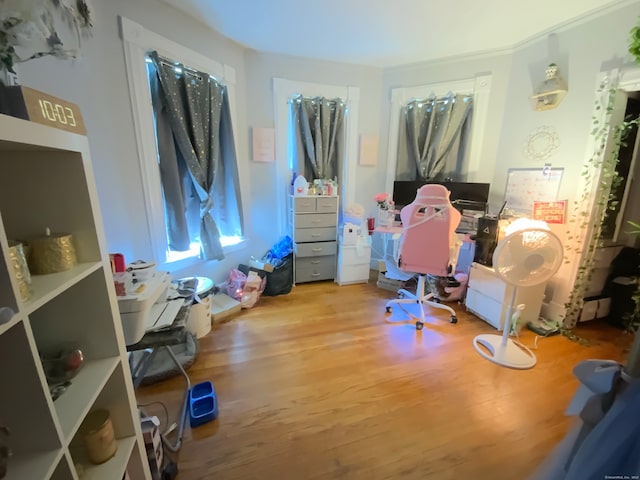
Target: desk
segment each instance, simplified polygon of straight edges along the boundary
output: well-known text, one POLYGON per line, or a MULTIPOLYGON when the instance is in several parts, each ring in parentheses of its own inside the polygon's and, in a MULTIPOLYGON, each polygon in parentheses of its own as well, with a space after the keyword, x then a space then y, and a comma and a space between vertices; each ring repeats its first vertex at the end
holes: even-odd
POLYGON ((377 234, 381 237, 383 244, 383 253, 382 260, 385 264, 385 276, 391 279, 405 281, 413 277, 413 273, 405 272, 399 269, 397 263, 399 243, 403 230, 402 226, 398 225, 396 225, 389 227, 378 226, 373 231, 374 235, 377 234), (388 245, 390 241, 393 241, 393 250, 390 254, 388 245))
POLYGON ((172 360, 185 380, 186 388, 183 402, 178 419, 177 439, 173 444, 166 439, 166 434, 162 434, 163 444, 174 453, 179 451, 188 412, 190 385, 190 378, 169 346, 185 343, 188 333, 187 322, 191 306, 193 302, 193 296, 184 299, 184 305, 179 311, 171 326, 160 331, 147 332, 139 342, 126 347, 128 352, 145 350, 145 354, 137 363, 130 365, 134 389, 139 387, 147 371, 159 351, 165 350, 172 360))

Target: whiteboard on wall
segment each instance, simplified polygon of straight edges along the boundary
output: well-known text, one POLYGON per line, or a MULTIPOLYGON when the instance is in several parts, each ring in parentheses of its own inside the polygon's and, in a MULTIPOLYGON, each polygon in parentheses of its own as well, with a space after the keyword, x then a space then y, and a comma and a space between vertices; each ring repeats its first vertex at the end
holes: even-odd
POLYGON ((505 191, 506 208, 527 215, 532 215, 533 201, 552 202, 557 200, 560 184, 564 169, 562 168, 546 168, 514 168, 508 170, 507 184, 505 191))

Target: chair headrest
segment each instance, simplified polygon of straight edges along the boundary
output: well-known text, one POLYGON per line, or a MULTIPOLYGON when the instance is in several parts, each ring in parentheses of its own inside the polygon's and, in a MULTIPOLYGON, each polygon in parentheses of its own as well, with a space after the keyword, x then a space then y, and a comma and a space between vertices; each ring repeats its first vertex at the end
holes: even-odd
POLYGON ((426 184, 419 188, 416 195, 415 202, 426 204, 431 204, 440 202, 444 202, 449 203, 450 192, 447 188, 442 185, 438 184, 426 184))

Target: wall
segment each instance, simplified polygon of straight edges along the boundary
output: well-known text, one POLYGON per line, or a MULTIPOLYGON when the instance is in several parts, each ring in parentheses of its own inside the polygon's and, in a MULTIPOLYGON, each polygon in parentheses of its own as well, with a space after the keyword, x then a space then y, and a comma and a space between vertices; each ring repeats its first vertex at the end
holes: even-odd
MULTIPOLYGON (((542 125, 551 126, 556 130, 560 141, 558 149, 549 160, 554 167, 565 168, 558 199, 569 199, 569 212, 578 194, 578 182, 584 161, 591 156, 588 146, 598 74, 612 69, 623 67, 630 59, 627 53, 628 32, 636 20, 640 11, 637 3, 584 22, 575 24, 550 36, 541 38, 521 46, 512 54, 512 67, 505 99, 505 109, 491 191, 497 196, 503 195, 506 182, 507 169, 513 167, 543 167, 525 157, 523 149, 532 130, 542 125), (560 73, 568 83, 569 92, 564 100, 556 109, 539 112, 532 110, 528 99, 536 85, 544 79, 544 69, 551 61, 558 64, 560 73)), ((552 303, 544 311, 549 317, 558 318, 568 297, 575 269, 575 251, 569 255, 572 262, 563 266, 550 284, 547 300, 552 303)), ((566 238, 570 225, 557 225, 552 228, 568 245, 573 242, 566 238)))
MULTIPOLYGON (((549 159, 554 167, 563 167, 565 171, 559 194, 559 199, 568 199, 570 207, 577 194, 578 181, 583 164, 590 154, 587 150, 598 73, 617 68, 623 68, 630 59, 627 53, 627 35, 638 16, 640 2, 622 2, 599 16, 586 18, 564 26, 552 35, 543 34, 504 53, 420 64, 385 70, 383 83, 382 132, 388 131, 391 89, 472 78, 479 73, 493 73, 491 100, 491 117, 488 122, 483 152, 491 185, 490 200, 491 210, 495 212, 504 199, 508 168, 543 167, 524 156, 524 148, 531 132, 542 125, 554 127, 560 139, 560 144, 554 155, 549 159), (531 108, 529 96, 544 78, 544 69, 551 62, 558 63, 561 74, 569 83, 569 94, 557 109, 537 113, 531 108)), ((542 312, 553 318, 559 318, 572 285, 576 266, 576 259, 572 257, 572 262, 562 267, 547 290, 546 307, 542 312)), ((567 224, 552 228, 567 243, 567 224)), ((381 135, 381 151, 386 151, 385 138, 381 135)), ((384 179, 378 178, 378 184, 382 187, 384 179)))
MULTIPOLYGON (((378 135, 380 128, 380 94, 382 87, 382 70, 377 68, 313 60, 304 58, 247 51, 245 55, 247 80, 247 129, 245 136, 248 143, 252 127, 274 127, 273 77, 287 80, 341 86, 358 87, 360 92, 358 133, 378 135)), ((252 213, 257 230, 263 232, 259 252, 276 240, 277 233, 273 228, 273 217, 272 210, 276 196, 275 165, 271 163, 251 163, 251 179, 254 186, 251 193, 252 213)), ((377 168, 358 166, 356 170, 357 182, 355 196, 355 201, 365 206, 372 204, 379 173, 377 168)), ((358 158, 347 158, 346 161, 357 162, 358 158)))
MULTIPOLYGON (((98 191, 109 251, 124 253, 127 260, 150 259, 150 242, 141 186, 141 175, 138 164, 131 109, 118 16, 125 16, 149 29, 189 48, 235 68, 237 77, 237 103, 236 108, 240 139, 237 143, 239 161, 247 163, 248 149, 243 133, 246 129, 244 49, 238 45, 158 0, 112 0, 93 2, 95 22, 93 37, 84 42, 81 59, 70 61, 47 57, 21 64, 19 70, 21 83, 76 103, 81 109, 87 127, 98 191)), ((230 254, 222 263, 212 263, 198 268, 198 274, 219 277, 248 254, 245 250, 230 254)), ((251 238, 257 235, 252 231, 249 217, 247 234, 251 238)))
MULTIPOLYGON (((237 76, 238 154, 250 172, 251 191, 245 204, 249 245, 244 250, 230 254, 224 262, 193 268, 183 273, 209 275, 219 280, 229 268, 253 255, 260 255, 277 239, 269 223, 274 195, 274 165, 249 162, 251 127, 273 127, 272 79, 276 77, 309 82, 356 86, 360 88, 359 134, 379 134, 378 167, 358 167, 355 200, 369 209, 372 205, 372 196, 384 189, 389 124, 390 91, 394 88, 465 79, 484 73, 492 73, 491 112, 483 145, 483 156, 492 185, 490 201, 494 212, 501 203, 508 167, 532 167, 522 152, 530 131, 541 125, 552 125, 560 136, 560 146, 551 162, 566 169, 559 197, 571 200, 576 196, 576 180, 585 158, 597 73, 624 64, 627 34, 637 17, 639 2, 622 2, 623 7, 590 21, 575 24, 560 30, 551 38, 544 36, 519 46, 513 51, 401 67, 386 70, 249 51, 157 0, 114 0, 110 2, 94 2, 96 22, 93 38, 85 41, 82 58, 73 62, 45 57, 19 66, 22 83, 76 103, 81 107, 87 125, 109 251, 123 251, 128 259, 149 258, 150 246, 141 188, 122 45, 118 29, 118 15, 123 15, 168 38, 235 68, 237 76), (552 61, 558 62, 561 74, 569 81, 569 94, 558 109, 545 112, 533 112, 528 98, 536 84, 543 79, 545 66, 552 61)), ((568 290, 570 271, 561 271, 564 284, 553 294, 560 303, 568 290)))
MULTIPOLYGON (((274 77, 311 82, 360 87, 360 133, 376 134, 379 130, 382 69, 318 61, 287 56, 264 54, 247 50, 186 16, 164 3, 153 0, 117 0, 110 2, 95 2, 95 25, 93 37, 83 44, 82 59, 71 62, 47 57, 20 65, 20 80, 24 84, 71 101, 80 105, 87 126, 109 251, 125 252, 126 259, 149 258, 150 246, 138 164, 121 38, 119 32, 118 15, 124 16, 159 34, 222 63, 228 64, 236 69, 238 129, 236 133, 239 160, 248 164, 251 188, 245 203, 246 234, 249 240, 245 249, 230 254, 222 263, 195 266, 176 273, 180 275, 200 274, 222 279, 229 268, 247 260, 250 255, 260 256, 278 239, 270 221, 275 189, 274 180, 274 165, 249 162, 251 127, 272 127, 274 123, 272 81, 274 77)), ((358 184, 356 198, 363 202, 374 194, 367 186, 375 183, 376 169, 371 167, 358 167, 358 184)))
MULTIPOLYGON (((382 116, 382 132, 389 132, 390 121, 398 121, 390 118, 391 96, 391 91, 395 88, 417 86, 437 83, 471 79, 481 74, 492 74, 492 84, 490 98, 490 112, 485 130, 485 136, 482 147, 483 170, 486 176, 483 181, 490 181, 496 159, 505 106, 505 92, 507 91, 511 66, 511 55, 506 52, 499 54, 467 57, 407 66, 385 70, 383 83, 382 116)), ((490 201, 495 205, 501 203, 492 184, 490 201)), ((387 152, 388 144, 388 136, 381 135, 381 151, 387 152)), ((387 169, 385 161, 381 168, 387 169)), ((382 182, 380 188, 384 187, 382 182)))

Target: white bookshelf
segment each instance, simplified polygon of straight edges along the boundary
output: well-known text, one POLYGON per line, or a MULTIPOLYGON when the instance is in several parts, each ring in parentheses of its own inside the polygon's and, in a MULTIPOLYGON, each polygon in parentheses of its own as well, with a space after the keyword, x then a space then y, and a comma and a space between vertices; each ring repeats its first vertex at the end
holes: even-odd
POLYGON ((127 470, 132 480, 147 480, 151 478, 146 458, 108 257, 86 137, 7 116, 0 115, 0 307, 9 307, 17 313, 8 323, 0 325, 0 423, 10 428, 9 446, 13 453, 8 462, 7 480, 79 480, 79 468, 87 480, 99 479, 120 480, 127 470), (79 263, 69 271, 47 275, 32 275, 32 295, 25 302, 20 298, 17 283, 11 272, 8 241, 28 239, 43 234, 47 227, 56 232, 72 233, 79 263), (77 343, 83 352, 86 361, 69 387, 55 402, 50 396, 39 352, 68 341, 77 343), (103 464, 94 466, 88 462, 78 430, 85 416, 96 407, 109 409, 118 445, 116 456, 103 464))

